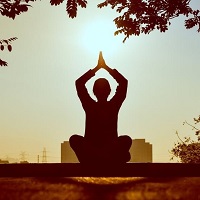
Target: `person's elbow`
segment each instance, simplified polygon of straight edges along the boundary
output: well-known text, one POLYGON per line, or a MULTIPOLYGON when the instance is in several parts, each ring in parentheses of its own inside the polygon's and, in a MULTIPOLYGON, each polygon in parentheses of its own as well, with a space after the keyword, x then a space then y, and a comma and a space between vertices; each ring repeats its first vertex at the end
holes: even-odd
POLYGON ((128 87, 128 80, 125 78, 124 77, 123 84, 125 87, 128 87))
MULTIPOLYGON (((122 90, 122 91, 127 91, 128 85, 128 81, 125 77, 123 80, 124 81, 121 81, 119 85, 122 90)), ((125 92, 125 93, 126 93, 127 92, 125 92)))
POLYGON ((80 87, 81 86, 81 82, 80 78, 75 81, 75 85, 76 87, 80 87))

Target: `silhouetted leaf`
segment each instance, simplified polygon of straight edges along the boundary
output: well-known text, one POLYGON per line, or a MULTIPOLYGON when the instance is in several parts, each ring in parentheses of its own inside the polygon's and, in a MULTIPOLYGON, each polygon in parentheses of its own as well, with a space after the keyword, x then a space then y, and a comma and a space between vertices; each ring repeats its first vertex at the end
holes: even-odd
POLYGON ((78 5, 82 7, 82 8, 86 8, 87 2, 86 0, 77 0, 78 5))
POLYGON ((105 1, 97 5, 98 8, 102 8, 108 5, 108 1, 105 1))
POLYGON ((20 5, 19 4, 18 9, 20 12, 24 12, 28 11, 28 5, 22 4, 24 5, 20 5))
POLYGON ((50 4, 53 5, 57 6, 58 5, 62 3, 63 3, 64 0, 50 0, 50 4))
POLYGON ((8 44, 8 40, 2 40, 2 42, 8 44))
POLYGON ((195 134, 195 135, 199 135, 200 134, 200 130, 197 130, 195 134))
POLYGON ((77 4, 76 0, 67 0, 66 10, 69 16, 69 17, 73 18, 76 17, 77 13, 77 4))
POLYGON ((9 45, 7 47, 10 52, 12 51, 12 47, 13 46, 9 45))
POLYGON ((13 37, 11 38, 10 38, 6 41, 10 41, 9 42, 19 39, 17 37, 13 37))
POLYGON ((7 66, 7 62, 4 61, 0 59, 0 66, 7 66))
MULTIPOLYGON (((11 38, 10 38, 6 40, 7 39, 1 40, 0 41, 0 45, 1 43, 0 48, 3 52, 5 46, 7 46, 8 51, 10 51, 11 53, 12 49, 11 43, 17 39, 19 39, 17 37, 13 37, 11 38)), ((7 66, 7 62, 4 61, 0 59, 0 66, 7 66)))
POLYGON ((3 52, 4 49, 4 45, 0 45, 2 46, 0 47, 3 52))

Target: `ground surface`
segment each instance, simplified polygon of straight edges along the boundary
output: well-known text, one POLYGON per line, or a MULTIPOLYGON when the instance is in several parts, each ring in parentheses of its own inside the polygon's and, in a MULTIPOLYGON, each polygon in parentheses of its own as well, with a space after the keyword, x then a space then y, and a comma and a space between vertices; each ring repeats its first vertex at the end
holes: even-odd
POLYGON ((0 200, 80 200, 110 200, 114 199, 119 200, 139 200, 148 199, 156 200, 173 199, 177 200, 181 199, 192 200, 200 200, 200 177, 187 178, 189 177, 175 178, 93 178, 91 177, 87 178, 83 178, 78 178, 0 178, 0 200))

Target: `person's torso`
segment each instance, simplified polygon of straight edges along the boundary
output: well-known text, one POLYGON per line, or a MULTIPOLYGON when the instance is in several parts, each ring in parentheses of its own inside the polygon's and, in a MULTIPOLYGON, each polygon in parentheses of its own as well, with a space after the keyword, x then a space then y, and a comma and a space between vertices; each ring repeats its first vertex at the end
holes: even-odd
POLYGON ((115 139, 118 136, 117 129, 118 113, 119 109, 110 101, 104 103, 94 102, 85 110, 86 114, 86 118, 85 135, 86 139, 102 141, 106 141, 115 139))

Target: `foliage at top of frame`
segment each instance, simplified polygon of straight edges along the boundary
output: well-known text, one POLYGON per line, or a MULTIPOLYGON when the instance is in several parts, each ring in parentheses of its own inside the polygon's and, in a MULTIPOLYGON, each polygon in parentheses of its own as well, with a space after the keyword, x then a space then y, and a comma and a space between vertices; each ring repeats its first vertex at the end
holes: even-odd
POLYGON ((200 14, 199 10, 193 10, 190 5, 190 0, 132 0, 109 0, 99 4, 98 7, 101 8, 107 6, 111 6, 111 8, 116 10, 121 15, 115 18, 114 21, 116 25, 117 29, 115 35, 122 33, 125 35, 124 41, 132 35, 139 36, 141 33, 148 34, 155 29, 159 30, 160 32, 164 32, 168 30, 168 28, 171 24, 171 19, 178 17, 182 15, 186 16, 185 25, 186 29, 190 29, 197 25, 198 27, 198 32, 200 32, 200 14))

